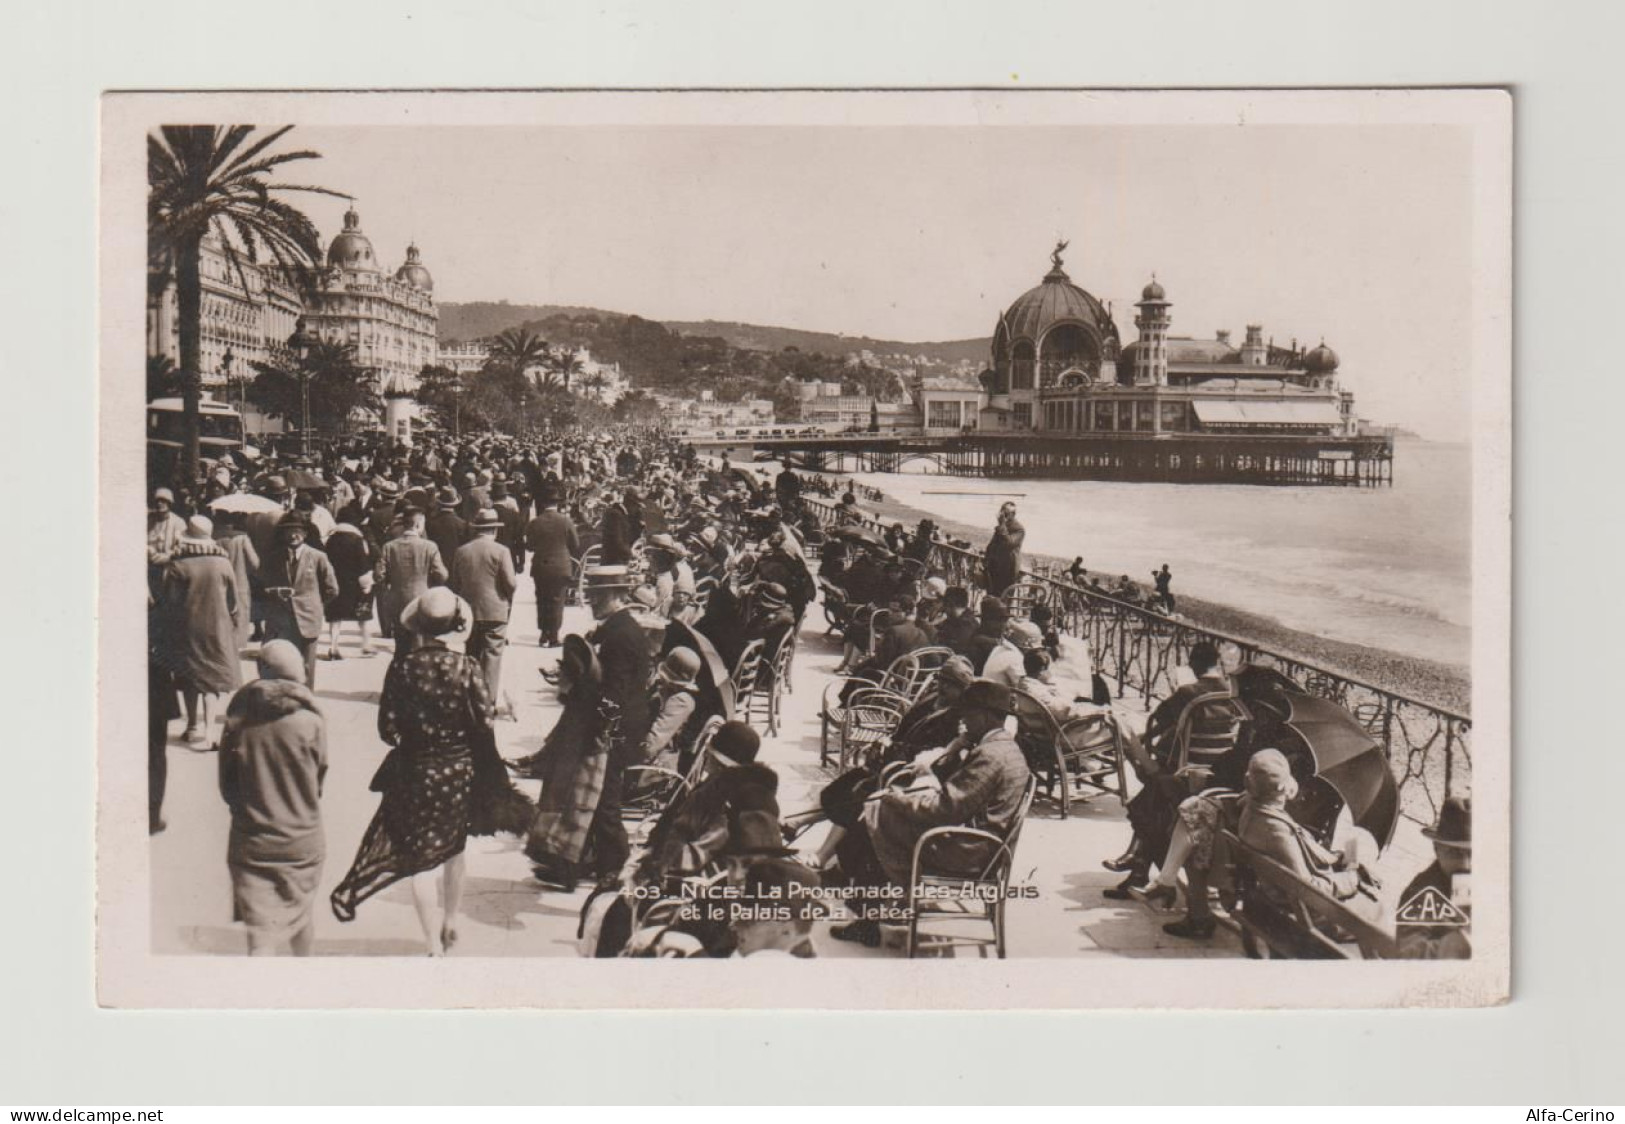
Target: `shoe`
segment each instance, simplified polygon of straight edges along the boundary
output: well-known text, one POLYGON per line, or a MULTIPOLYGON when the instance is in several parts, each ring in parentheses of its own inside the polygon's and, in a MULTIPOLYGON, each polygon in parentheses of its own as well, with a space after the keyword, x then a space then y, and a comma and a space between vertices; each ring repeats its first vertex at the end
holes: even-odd
POLYGON ((578 878, 536 864, 533 868, 533 877, 542 884, 565 893, 574 893, 578 884, 578 878))
POLYGON ((1137 850, 1132 847, 1117 859, 1103 860, 1102 865, 1106 870, 1116 873, 1125 873, 1133 869, 1137 854, 1137 850))
POLYGON ((208 743, 207 735, 201 729, 193 728, 186 732, 185 738, 188 748, 200 752, 207 752, 212 748, 208 743))
POLYGON ((1179 897, 1177 888, 1159 884, 1135 893, 1134 896, 1149 906, 1167 911, 1177 908, 1179 897))
POLYGON ((167 824, 162 818, 149 822, 149 835, 155 835, 164 832, 167 828, 167 824))
POLYGON ((1164 924, 1163 931, 1169 935, 1185 939, 1200 940, 1210 939, 1216 931, 1216 921, 1212 918, 1187 918, 1164 924))
POLYGON ((1131 874, 1129 878, 1116 886, 1108 888, 1102 892, 1104 897, 1110 900, 1131 900, 1137 891, 1143 890, 1148 885, 1148 876, 1141 874, 1131 874))
POLYGON ((870 948, 878 948, 883 938, 878 923, 867 920, 857 920, 844 925, 834 926, 830 928, 830 935, 837 940, 860 943, 870 948))

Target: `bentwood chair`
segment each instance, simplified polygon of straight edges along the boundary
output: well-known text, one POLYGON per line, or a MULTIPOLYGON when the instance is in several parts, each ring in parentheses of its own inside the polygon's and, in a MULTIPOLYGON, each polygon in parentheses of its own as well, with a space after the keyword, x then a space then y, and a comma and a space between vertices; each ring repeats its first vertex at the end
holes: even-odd
POLYGON ((943 953, 958 947, 976 948, 982 955, 991 946, 999 960, 1006 957, 1006 905, 1015 849, 1036 793, 1037 781, 1030 776, 1016 813, 1005 835, 967 826, 948 826, 929 829, 915 842, 909 887, 906 955, 911 959, 921 952, 943 953), (974 871, 948 871, 932 861, 933 844, 946 841, 981 843, 988 851, 986 862, 974 871), (991 927, 991 936, 979 936, 968 930, 983 924, 991 927), (939 930, 928 934, 921 931, 927 924, 939 930))

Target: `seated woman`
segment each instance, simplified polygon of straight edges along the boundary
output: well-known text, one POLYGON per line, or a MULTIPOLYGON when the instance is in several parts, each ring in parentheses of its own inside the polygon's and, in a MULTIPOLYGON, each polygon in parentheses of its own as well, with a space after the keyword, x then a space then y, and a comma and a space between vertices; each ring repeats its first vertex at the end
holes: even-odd
POLYGON ((697 696, 699 689, 697 677, 701 669, 700 656, 689 647, 677 647, 668 652, 656 673, 654 686, 661 705, 639 751, 641 763, 681 772, 681 758, 686 754, 699 730, 695 717, 698 710, 697 696))
POLYGON ((635 877, 639 883, 659 883, 670 877, 681 877, 699 873, 721 856, 742 811, 768 812, 776 821, 779 811, 776 796, 779 780, 772 768, 755 762, 760 745, 759 735, 743 722, 729 721, 720 728, 710 747, 711 771, 694 789, 678 797, 662 814, 651 832, 647 848, 637 865, 635 877))

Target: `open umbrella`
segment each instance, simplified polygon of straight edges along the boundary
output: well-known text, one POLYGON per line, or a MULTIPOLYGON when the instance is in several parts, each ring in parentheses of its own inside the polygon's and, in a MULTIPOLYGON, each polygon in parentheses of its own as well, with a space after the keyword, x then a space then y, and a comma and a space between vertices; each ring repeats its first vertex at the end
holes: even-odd
POLYGON ((252 493, 231 493, 221 496, 210 502, 208 506, 215 512, 272 513, 280 514, 283 510, 283 505, 278 501, 252 493))
POLYGON ((698 680, 702 688, 700 700, 702 708, 708 705, 716 707, 727 721, 734 718, 735 701, 731 672, 712 642, 686 622, 674 619, 667 628, 664 652, 669 652, 676 647, 689 647, 700 656, 702 667, 698 680))
POLYGON ((1314 758, 1317 776, 1337 791, 1346 804, 1355 825, 1369 831, 1381 847, 1387 848, 1396 826, 1399 807, 1397 787, 1382 748, 1346 709, 1328 700, 1308 695, 1289 695, 1289 712, 1283 726, 1299 739, 1314 758))

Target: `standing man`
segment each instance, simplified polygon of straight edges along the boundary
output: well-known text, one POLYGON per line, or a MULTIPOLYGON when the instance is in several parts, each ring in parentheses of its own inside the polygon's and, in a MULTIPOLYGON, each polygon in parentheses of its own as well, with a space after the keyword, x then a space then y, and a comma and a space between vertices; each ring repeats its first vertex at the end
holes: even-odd
POLYGON ((625 769, 635 763, 650 726, 650 690, 653 666, 651 650, 643 628, 631 610, 628 597, 632 584, 628 568, 620 565, 593 567, 586 574, 586 595, 594 617, 600 624, 589 638, 595 645, 602 672, 602 696, 618 707, 618 723, 610 745, 602 792, 588 835, 587 849, 592 852, 600 884, 614 885, 631 852, 621 816, 625 769))
POLYGON ((526 527, 525 540, 531 554, 531 573, 535 586, 540 647, 555 647, 559 645, 565 596, 572 577, 572 559, 581 553, 577 533, 571 519, 559 510, 560 494, 557 484, 544 483, 537 496, 539 511, 526 527))
POLYGON ((497 541, 511 551, 515 572, 523 572, 526 558, 524 531, 526 521, 519 504, 509 493, 507 482, 500 478, 492 482, 491 488, 492 506, 502 524, 497 533, 497 541))
POLYGON ((1158 599, 1168 612, 1174 612, 1174 598, 1171 592, 1171 574, 1168 564, 1164 563, 1159 571, 1154 571, 1152 575, 1158 599))
POLYGON ((984 559, 988 582, 988 594, 1001 597, 1009 588, 1020 580, 1025 529, 1016 516, 1016 504, 1007 502, 1001 506, 995 528, 986 548, 984 559))
POLYGON ((446 560, 453 559, 457 550, 470 538, 470 527, 457 513, 459 498, 456 489, 449 486, 441 488, 437 498, 438 510, 426 520, 425 534, 438 547, 441 557, 446 560))
POLYGON ((378 566, 380 631, 395 638, 397 655, 415 647, 416 634, 400 628, 400 615, 408 605, 434 585, 444 584, 449 579, 449 572, 437 546, 424 535, 425 518, 422 512, 411 508, 402 508, 400 515, 403 529, 401 534, 383 545, 378 566))
POLYGON ((517 581, 511 551, 496 540, 501 523, 495 510, 486 507, 476 513, 473 525, 475 537, 457 551, 452 561, 450 583, 452 590, 466 600, 473 610, 474 623, 465 650, 467 655, 480 661, 492 700, 500 705, 502 653, 506 645, 506 631, 517 581))
POLYGON ((326 625, 324 606, 338 595, 339 589, 336 575, 326 555, 306 543, 308 527, 301 515, 291 512, 282 517, 276 527, 276 544, 261 571, 267 597, 266 618, 267 640, 286 639, 299 650, 304 660, 306 686, 314 689, 316 645, 326 625))

